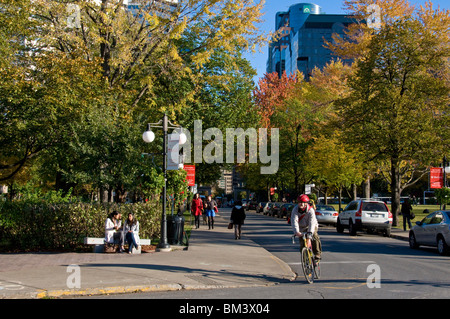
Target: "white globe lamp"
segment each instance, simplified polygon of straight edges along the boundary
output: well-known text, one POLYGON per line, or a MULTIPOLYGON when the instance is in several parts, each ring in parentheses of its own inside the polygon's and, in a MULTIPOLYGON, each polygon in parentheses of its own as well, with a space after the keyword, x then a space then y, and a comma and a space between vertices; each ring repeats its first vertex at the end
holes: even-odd
POLYGON ((155 137, 155 135, 153 131, 149 130, 148 130, 144 132, 142 136, 143 140, 147 143, 150 143, 154 141, 155 137))

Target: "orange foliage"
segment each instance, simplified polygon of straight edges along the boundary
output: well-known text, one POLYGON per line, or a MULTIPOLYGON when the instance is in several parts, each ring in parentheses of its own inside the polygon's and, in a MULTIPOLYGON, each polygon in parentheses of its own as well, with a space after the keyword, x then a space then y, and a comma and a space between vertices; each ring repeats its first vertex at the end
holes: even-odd
POLYGON ((270 120, 272 115, 283 105, 284 101, 294 96, 295 92, 295 86, 300 80, 296 74, 288 76, 285 71, 280 78, 275 71, 274 73, 265 74, 263 78, 259 80, 258 87, 254 92, 255 101, 258 108, 258 112, 261 117, 261 127, 270 128, 271 126, 270 120))

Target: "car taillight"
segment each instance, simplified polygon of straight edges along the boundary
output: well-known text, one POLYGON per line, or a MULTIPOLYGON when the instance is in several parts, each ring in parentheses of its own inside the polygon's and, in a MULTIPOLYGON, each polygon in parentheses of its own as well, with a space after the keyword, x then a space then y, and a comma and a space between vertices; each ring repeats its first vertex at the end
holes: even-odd
POLYGON ((361 217, 362 215, 362 202, 361 205, 359 209, 355 214, 355 217, 361 217))
POLYGON ((338 216, 340 214, 336 213, 333 213, 333 216, 338 216))
POLYGON ((388 212, 388 218, 392 219, 393 217, 393 216, 386 204, 385 205, 388 212))
POLYGON ((321 213, 316 211, 315 214, 317 216, 323 215, 321 213))

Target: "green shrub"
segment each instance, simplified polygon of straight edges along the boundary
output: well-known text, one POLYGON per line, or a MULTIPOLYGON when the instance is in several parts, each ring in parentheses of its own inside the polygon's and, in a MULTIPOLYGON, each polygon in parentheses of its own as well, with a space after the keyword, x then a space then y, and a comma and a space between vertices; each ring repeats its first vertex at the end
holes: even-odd
POLYGON ((446 187, 439 189, 435 189, 435 195, 440 205, 446 205, 450 203, 450 188, 446 187))
POLYGON ((156 203, 117 204, 111 203, 85 203, 79 202, 50 204, 45 202, 27 201, 1 201, 0 206, 0 244, 7 249, 24 251, 37 250, 73 250, 83 247, 83 237, 104 237, 104 226, 107 216, 114 210, 121 212, 124 220, 127 218, 128 212, 132 212, 140 222, 140 238, 154 238, 159 236, 161 213, 160 204, 156 203))

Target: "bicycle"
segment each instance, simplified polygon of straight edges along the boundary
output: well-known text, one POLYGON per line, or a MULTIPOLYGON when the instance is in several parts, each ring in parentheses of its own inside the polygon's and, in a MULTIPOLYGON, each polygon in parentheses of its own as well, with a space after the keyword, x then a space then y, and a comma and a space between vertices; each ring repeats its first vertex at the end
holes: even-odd
MULTIPOLYGON (((313 253, 311 245, 307 246, 306 235, 305 233, 300 237, 303 241, 303 245, 301 246, 301 250, 300 252, 302 269, 306 279, 311 285, 314 281, 314 278, 319 280, 321 271, 320 270, 320 266, 319 262, 315 257, 313 253)), ((293 245, 295 243, 295 234, 292 238, 293 245)))

